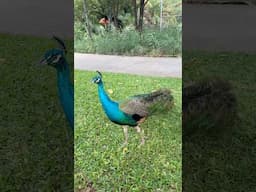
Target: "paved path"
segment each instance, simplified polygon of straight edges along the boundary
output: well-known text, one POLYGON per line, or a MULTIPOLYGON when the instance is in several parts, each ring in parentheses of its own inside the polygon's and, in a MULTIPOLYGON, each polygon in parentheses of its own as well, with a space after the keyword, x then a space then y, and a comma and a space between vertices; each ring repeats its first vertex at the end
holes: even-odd
POLYGON ((187 4, 183 6, 183 48, 188 49, 194 49, 214 51, 236 51, 249 52, 256 53, 256 6, 236 5, 197 5, 195 4, 191 5, 187 4))
POLYGON ((75 60, 75 69, 94 71, 98 70, 101 71, 121 73, 133 74, 149 76, 170 77, 177 77, 181 78, 182 74, 182 67, 181 62, 182 62, 180 57, 177 58, 173 57, 165 58, 157 57, 137 57, 115 56, 103 55, 87 54, 83 54, 75 53, 74 62, 75 60))

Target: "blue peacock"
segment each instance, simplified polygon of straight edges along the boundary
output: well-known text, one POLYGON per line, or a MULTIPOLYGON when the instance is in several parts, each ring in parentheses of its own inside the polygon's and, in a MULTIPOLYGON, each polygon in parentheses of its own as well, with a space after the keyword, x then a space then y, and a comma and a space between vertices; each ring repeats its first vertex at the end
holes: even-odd
POLYGON ((134 127, 140 135, 141 139, 141 144, 144 144, 145 141, 143 128, 141 130, 140 124, 144 122, 149 115, 157 114, 157 112, 162 112, 171 108, 173 104, 174 99, 172 95, 170 90, 166 89, 160 89, 156 91, 146 94, 136 95, 131 97, 124 101, 118 102, 111 100, 106 92, 104 88, 104 84, 102 78, 102 74, 97 70, 98 75, 97 75, 91 80, 98 85, 98 91, 99 99, 102 105, 102 107, 109 120, 116 124, 121 125, 123 128, 125 140, 124 145, 128 145, 128 127, 134 127))
POLYGON ((65 44, 60 38, 54 36, 53 39, 56 40, 59 45, 60 48, 55 48, 47 51, 40 62, 42 64, 51 66, 55 68, 57 72, 57 83, 59 98, 63 109, 70 126, 71 129, 74 130, 74 87, 70 80, 70 74, 69 65, 66 60, 65 56, 67 52, 65 44))

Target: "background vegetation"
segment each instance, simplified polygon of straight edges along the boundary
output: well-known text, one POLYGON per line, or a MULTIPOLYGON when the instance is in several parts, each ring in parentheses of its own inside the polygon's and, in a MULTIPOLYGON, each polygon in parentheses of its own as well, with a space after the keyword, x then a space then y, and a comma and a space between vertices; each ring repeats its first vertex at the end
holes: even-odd
POLYGON ((146 142, 142 147, 138 147, 140 140, 139 136, 133 128, 129 129, 129 143, 127 147, 122 147, 124 139, 122 128, 108 120, 103 111, 98 98, 97 86, 91 83, 91 78, 95 76, 95 72, 75 71, 75 117, 76 121, 75 142, 75 191, 83 191, 87 183, 92 181, 97 191, 124 191, 128 192, 141 191, 153 192, 158 191, 181 191, 181 89, 181 79, 169 78, 155 78, 130 75, 107 73, 103 73, 104 80, 106 89, 112 99, 117 100, 123 100, 130 96, 141 93, 146 93, 159 88, 168 88, 172 90, 174 97, 175 104, 172 110, 168 113, 150 117, 140 126, 145 130, 146 142))
POLYGON ((160 0, 152 0, 148 1, 140 0, 127 1, 121 0, 75 0, 75 51, 80 52, 107 54, 130 55, 168 56, 174 56, 181 55, 181 31, 182 27, 181 20, 181 0, 163 0, 163 15, 162 30, 160 31, 160 0), (124 27, 121 31, 112 26, 108 31, 98 22, 104 15, 109 16, 114 16, 122 21, 124 27), (140 12, 143 6, 143 12, 141 15, 140 12))
POLYGON ((198 4, 196 3, 201 4, 237 4, 252 5, 256 5, 256 0, 183 0, 184 3, 194 3, 198 4))

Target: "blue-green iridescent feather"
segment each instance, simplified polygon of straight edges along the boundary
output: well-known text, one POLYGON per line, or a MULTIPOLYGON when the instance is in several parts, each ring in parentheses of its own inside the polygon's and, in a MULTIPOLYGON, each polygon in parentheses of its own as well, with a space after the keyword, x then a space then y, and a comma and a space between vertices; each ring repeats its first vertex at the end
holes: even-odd
POLYGON ((67 119, 72 130, 74 129, 74 86, 71 84, 70 79, 70 73, 67 61, 65 59, 61 62, 65 62, 61 65, 63 67, 57 67, 57 83, 59 96, 61 104, 67 119))
POLYGON ((98 92, 99 98, 101 102, 103 108, 107 116, 112 122, 122 125, 126 125, 135 126, 137 125, 137 121, 132 118, 132 115, 127 114, 120 110, 119 105, 118 103, 111 100, 108 96, 104 89, 103 81, 98 84, 98 92))

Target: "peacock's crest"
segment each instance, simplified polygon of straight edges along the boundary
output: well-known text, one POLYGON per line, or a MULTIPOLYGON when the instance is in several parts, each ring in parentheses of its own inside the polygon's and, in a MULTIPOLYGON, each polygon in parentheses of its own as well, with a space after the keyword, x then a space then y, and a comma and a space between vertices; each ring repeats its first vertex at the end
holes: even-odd
POLYGON ((98 71, 97 70, 98 75, 93 78, 92 77, 92 82, 98 84, 102 83, 102 74, 98 71))

